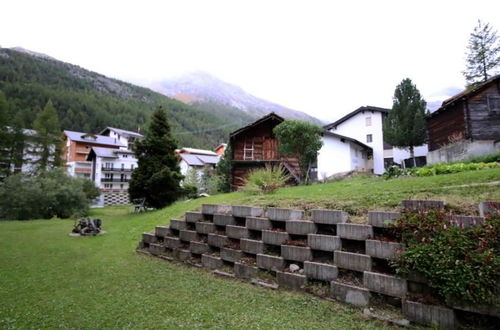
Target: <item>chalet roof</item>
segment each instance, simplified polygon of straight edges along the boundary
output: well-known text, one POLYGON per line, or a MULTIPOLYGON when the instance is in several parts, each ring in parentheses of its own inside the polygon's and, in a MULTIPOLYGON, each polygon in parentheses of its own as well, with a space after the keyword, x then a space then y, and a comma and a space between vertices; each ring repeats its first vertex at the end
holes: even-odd
POLYGON ((210 150, 197 149, 193 148, 182 148, 175 151, 179 153, 180 154, 190 154, 205 155, 216 156, 218 155, 214 152, 210 150))
POLYGON ((68 138, 74 141, 90 143, 113 146, 124 147, 126 146, 116 139, 108 136, 97 135, 79 132, 65 130, 64 133, 68 138))
POLYGON ((494 76, 470 90, 465 90, 449 98, 443 102, 440 108, 430 114, 429 118, 441 113, 451 106, 458 102, 468 98, 472 96, 486 88, 490 86, 492 83, 500 81, 500 74, 495 76, 494 76))
POLYGON ((266 121, 271 120, 275 120, 281 123, 282 122, 286 120, 282 117, 278 115, 273 112, 271 112, 252 123, 237 130, 231 133, 230 136, 231 139, 238 135, 239 134, 260 124, 266 121))
POLYGON ((365 149, 370 150, 373 148, 355 139, 345 136, 339 134, 333 133, 327 130, 323 130, 323 135, 334 137, 335 137, 341 140, 341 141, 344 140, 352 142, 360 146, 365 149))
POLYGON ((107 132, 109 131, 113 131, 118 134, 120 135, 127 136, 142 137, 144 136, 139 133, 135 132, 121 129, 117 128, 109 127, 104 128, 99 134, 103 135, 107 132))
POLYGON ((198 155, 192 154, 179 154, 180 158, 186 162, 189 166, 203 166, 207 164, 217 164, 219 160, 219 156, 198 155))
POLYGON ((100 147, 92 147, 87 157, 88 160, 92 160, 94 157, 109 158, 117 159, 119 154, 134 154, 132 151, 123 149, 119 149, 100 147))
POLYGON ((367 111, 376 112, 380 112, 386 115, 389 111, 389 109, 372 106, 362 106, 334 122, 330 124, 323 126, 326 130, 330 130, 335 127, 353 117, 359 113, 367 111))

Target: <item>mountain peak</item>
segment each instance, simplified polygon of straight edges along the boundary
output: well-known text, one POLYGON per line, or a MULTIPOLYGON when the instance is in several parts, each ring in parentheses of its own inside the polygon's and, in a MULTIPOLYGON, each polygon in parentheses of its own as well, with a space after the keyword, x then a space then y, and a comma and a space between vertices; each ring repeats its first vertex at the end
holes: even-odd
POLYGON ((33 56, 46 59, 55 60, 57 60, 56 59, 52 57, 45 54, 29 50, 22 47, 13 47, 9 49, 20 52, 33 56))

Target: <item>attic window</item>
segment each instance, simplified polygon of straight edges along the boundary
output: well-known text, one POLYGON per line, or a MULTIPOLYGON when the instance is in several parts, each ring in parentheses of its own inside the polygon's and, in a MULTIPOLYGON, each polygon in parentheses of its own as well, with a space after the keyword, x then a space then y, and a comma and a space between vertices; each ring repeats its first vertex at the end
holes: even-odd
POLYGON ((496 94, 497 95, 488 95, 487 98, 488 108, 490 112, 495 113, 500 113, 500 95, 496 94))

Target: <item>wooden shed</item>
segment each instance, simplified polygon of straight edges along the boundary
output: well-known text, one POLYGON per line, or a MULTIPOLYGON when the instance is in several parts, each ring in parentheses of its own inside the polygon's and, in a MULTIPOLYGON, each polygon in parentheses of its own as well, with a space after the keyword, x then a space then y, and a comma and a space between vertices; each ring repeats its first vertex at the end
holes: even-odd
POLYGON ((278 142, 273 132, 274 128, 286 119, 279 116, 274 113, 270 113, 254 122, 230 134, 230 140, 232 151, 232 190, 236 190, 243 186, 246 178, 251 170, 264 167, 268 164, 273 165, 283 165, 288 172, 294 179, 294 181, 298 181, 298 175, 300 172, 298 160, 295 158, 285 157, 279 154, 278 149, 278 142))

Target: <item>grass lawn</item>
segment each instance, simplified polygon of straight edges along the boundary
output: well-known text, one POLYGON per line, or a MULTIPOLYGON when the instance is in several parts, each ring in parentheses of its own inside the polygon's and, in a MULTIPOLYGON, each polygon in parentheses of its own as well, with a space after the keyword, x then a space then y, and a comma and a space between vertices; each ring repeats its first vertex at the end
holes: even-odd
POLYGON ((459 186, 500 180, 500 169, 487 170, 431 177, 398 179, 387 181, 377 178, 357 178, 334 183, 282 189, 272 196, 251 196, 244 193, 225 194, 192 201, 182 201, 162 210, 140 214, 130 214, 131 207, 113 207, 92 210, 91 216, 103 219, 107 234, 99 237, 76 238, 68 236, 73 224, 73 220, 0 221, 0 328, 253 328, 340 328, 359 329, 384 327, 384 323, 365 320, 360 309, 338 303, 321 300, 312 296, 284 291, 276 292, 252 286, 246 283, 217 278, 207 271, 144 256, 135 252, 141 233, 153 230, 155 225, 168 223, 169 218, 179 217, 186 211, 199 208, 202 203, 219 203, 290 206, 311 208, 316 207, 343 208, 361 222, 368 209, 393 209, 405 198, 437 198, 446 200, 450 211, 474 213, 478 202, 484 200, 500 200, 499 186, 480 185, 465 187, 459 186))

